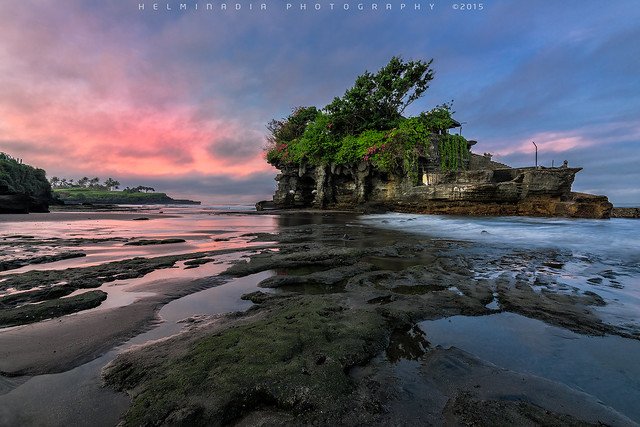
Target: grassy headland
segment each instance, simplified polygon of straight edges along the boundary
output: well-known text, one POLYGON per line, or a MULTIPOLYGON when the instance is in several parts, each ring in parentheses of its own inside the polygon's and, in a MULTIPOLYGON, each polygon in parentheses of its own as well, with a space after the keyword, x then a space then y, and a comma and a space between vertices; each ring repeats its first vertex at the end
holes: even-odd
POLYGON ((200 202, 189 200, 174 199, 170 197, 165 193, 159 192, 135 192, 115 191, 99 188, 63 188, 54 190, 55 196, 66 204, 200 204, 200 202))

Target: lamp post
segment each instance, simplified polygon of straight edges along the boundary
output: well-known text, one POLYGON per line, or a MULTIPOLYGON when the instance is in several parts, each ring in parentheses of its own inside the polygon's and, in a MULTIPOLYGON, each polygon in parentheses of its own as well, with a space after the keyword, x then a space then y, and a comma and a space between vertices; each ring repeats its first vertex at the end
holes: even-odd
POLYGON ((533 140, 532 143, 534 145, 535 149, 535 166, 537 169, 538 163, 538 148, 535 142, 533 140))

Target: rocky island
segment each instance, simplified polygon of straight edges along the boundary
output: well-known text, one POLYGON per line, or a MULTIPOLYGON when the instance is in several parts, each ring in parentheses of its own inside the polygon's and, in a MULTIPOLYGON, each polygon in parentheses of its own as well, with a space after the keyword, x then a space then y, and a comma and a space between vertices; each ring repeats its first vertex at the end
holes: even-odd
POLYGON ((403 118, 402 113, 409 104, 421 96, 433 76, 428 62, 406 62, 394 57, 390 63, 376 74, 366 73, 357 78, 355 86, 321 110, 312 107, 295 109, 288 118, 271 122, 267 160, 282 172, 276 177, 278 185, 272 202, 257 203, 258 210, 270 207, 347 209, 375 207, 390 210, 432 214, 549 216, 595 218, 609 218, 613 207, 606 197, 572 192, 571 187, 576 175, 582 168, 570 168, 567 164, 554 168, 534 167, 514 168, 492 161, 490 154, 478 155, 470 151, 477 142, 449 132, 461 126, 452 116, 452 104, 444 104, 415 117, 403 118))

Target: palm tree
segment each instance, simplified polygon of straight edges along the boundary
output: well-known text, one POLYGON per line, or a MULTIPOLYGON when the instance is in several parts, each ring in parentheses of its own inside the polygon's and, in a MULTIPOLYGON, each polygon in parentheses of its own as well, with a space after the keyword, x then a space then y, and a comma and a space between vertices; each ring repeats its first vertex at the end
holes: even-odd
POLYGON ((120 183, 120 182, 109 177, 106 181, 105 179, 104 185, 110 192, 113 188, 117 189, 119 187, 120 183))

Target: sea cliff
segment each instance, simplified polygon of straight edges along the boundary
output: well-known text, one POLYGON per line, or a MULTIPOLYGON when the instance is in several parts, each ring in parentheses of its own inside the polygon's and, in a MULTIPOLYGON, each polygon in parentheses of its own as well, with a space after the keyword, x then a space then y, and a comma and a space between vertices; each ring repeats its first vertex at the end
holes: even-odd
POLYGON ((571 192, 574 177, 582 168, 559 167, 553 168, 536 167, 514 168, 491 161, 488 157, 471 154, 466 170, 454 171, 444 171, 426 166, 421 168, 418 183, 412 176, 380 172, 370 163, 363 161, 355 165, 299 166, 282 166, 280 174, 276 178, 278 185, 273 200, 275 206, 281 208, 308 208, 355 209, 373 206, 389 210, 436 214, 471 215, 479 216, 488 215, 554 216, 588 218, 610 218, 612 206, 607 197, 571 192))

